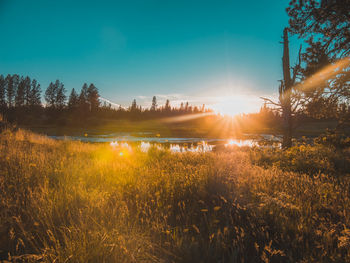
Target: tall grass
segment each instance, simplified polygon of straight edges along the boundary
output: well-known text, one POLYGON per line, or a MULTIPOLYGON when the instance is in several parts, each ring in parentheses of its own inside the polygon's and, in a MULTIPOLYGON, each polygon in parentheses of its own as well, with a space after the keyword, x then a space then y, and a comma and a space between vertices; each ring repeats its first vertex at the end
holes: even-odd
POLYGON ((285 172, 275 167, 263 168, 252 164, 252 155, 250 151, 237 149, 228 152, 206 153, 188 153, 176 154, 152 148, 147 154, 137 151, 121 153, 107 144, 94 144, 65 141, 57 141, 25 131, 20 130, 16 132, 4 131, 0 137, 0 257, 17 262, 326 262, 350 262, 350 178, 344 174, 339 180, 325 174, 314 177, 301 173, 285 172))

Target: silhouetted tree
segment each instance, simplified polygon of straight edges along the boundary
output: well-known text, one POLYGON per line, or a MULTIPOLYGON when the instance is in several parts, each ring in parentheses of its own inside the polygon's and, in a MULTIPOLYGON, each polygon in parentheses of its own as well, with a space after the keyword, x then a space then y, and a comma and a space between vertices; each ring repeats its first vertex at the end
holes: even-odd
POLYGON ((29 77, 28 76, 23 79, 24 93, 24 105, 29 106, 30 102, 31 90, 31 81, 29 77))
POLYGON ((130 112, 131 110, 132 112, 137 110, 137 105, 136 100, 135 98, 132 102, 132 104, 130 108, 130 112))
MULTIPOLYGON (((348 0, 323 0, 319 1, 313 0, 291 0, 287 11, 290 18, 289 22, 292 33, 298 34, 299 37, 307 39, 305 41, 311 45, 309 46, 317 45, 321 46, 327 55, 333 58, 338 57, 345 57, 349 55, 350 51, 350 4, 348 0)), ((307 51, 312 53, 312 49, 307 51)))
POLYGON ((300 96, 300 92, 295 86, 296 81, 297 77, 300 72, 300 59, 301 47, 299 53, 299 59, 297 65, 293 69, 293 76, 291 76, 290 60, 289 55, 289 47, 288 32, 288 28, 285 28, 283 32, 283 55, 282 59, 283 79, 280 84, 279 89, 279 102, 274 102, 270 99, 264 98, 265 102, 272 104, 278 107, 277 110, 280 110, 282 116, 283 138, 282 147, 287 148, 291 147, 292 143, 292 135, 294 127, 293 118, 296 112, 296 111, 300 109, 300 104, 301 100, 300 96))
POLYGON ((16 92, 16 87, 18 79, 17 80, 17 75, 13 75, 12 77, 9 73, 6 78, 6 87, 7 103, 9 108, 11 108, 14 104, 14 100, 16 92))
POLYGON ((51 81, 48 87, 45 92, 45 99, 47 107, 54 108, 56 104, 56 96, 57 92, 56 87, 53 83, 51 81))
POLYGON ((4 109, 6 106, 6 83, 5 79, 3 75, 0 75, 0 109, 4 109))
POLYGON ((66 99, 66 89, 64 88, 64 84, 62 83, 58 80, 56 80, 55 84, 57 92, 56 95, 56 100, 57 108, 59 109, 63 109, 65 105, 66 99))
MULTIPOLYGON (((313 0, 307 0, 299 1, 291 0, 287 11, 290 18, 289 22, 292 33, 296 34, 301 38, 305 40, 308 45, 302 57, 306 65, 302 75, 305 80, 326 66, 336 62, 337 59, 349 57, 350 53, 350 2, 347 0, 323 0, 319 1, 313 0)), ((305 91, 308 113, 318 117, 330 117, 341 112, 340 105, 349 103, 350 99, 350 58, 347 58, 348 61, 344 68, 337 69, 337 73, 305 91)))
POLYGON ((78 95, 75 90, 74 88, 73 88, 69 97, 68 104, 68 108, 71 110, 73 110, 79 107, 79 99, 78 95))
POLYGON ((152 100, 151 111, 156 111, 157 107, 157 101, 156 96, 153 96, 152 100))
POLYGON ((25 102, 25 81, 23 77, 21 77, 19 81, 19 83, 16 90, 15 101, 15 105, 16 107, 20 107, 24 106, 25 102))
POLYGON ((98 89, 93 85, 95 84, 90 84, 87 90, 87 102, 89 103, 90 111, 92 112, 96 112, 100 104, 99 97, 98 89))
POLYGON ((48 107, 58 109, 63 109, 65 105, 66 97, 65 92, 66 94, 66 91, 63 84, 58 80, 56 80, 55 83, 53 83, 51 82, 45 92, 45 98, 48 107))
POLYGON ((88 87, 86 83, 84 83, 81 90, 79 97, 79 110, 83 118, 84 117, 87 115, 87 114, 89 110, 88 97, 88 87))
POLYGON ((186 111, 184 112, 188 112, 189 110, 189 104, 190 103, 186 102, 184 110, 186 111))
POLYGON ((164 107, 164 111, 166 112, 170 112, 171 110, 170 102, 169 99, 167 99, 164 107))
POLYGON ((34 78, 31 83, 31 87, 30 92, 28 98, 28 104, 30 107, 34 107, 41 106, 41 90, 40 85, 34 78))

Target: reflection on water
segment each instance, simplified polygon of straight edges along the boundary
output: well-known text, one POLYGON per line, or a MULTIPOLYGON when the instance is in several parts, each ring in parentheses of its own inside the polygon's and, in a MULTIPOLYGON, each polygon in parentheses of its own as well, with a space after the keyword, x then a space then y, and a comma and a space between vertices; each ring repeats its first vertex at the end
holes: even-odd
POLYGON ((234 146, 240 146, 240 147, 244 146, 248 146, 250 147, 255 146, 259 143, 257 141, 249 139, 245 140, 230 139, 226 144, 225 142, 225 146, 226 148, 234 146))
POLYGON ((151 147, 153 147, 159 149, 167 149, 171 151, 172 152, 207 152, 212 151, 214 146, 216 145, 211 145, 204 141, 199 143, 187 144, 189 143, 177 144, 168 143, 166 144, 146 142, 141 141, 140 143, 123 142, 119 142, 115 141, 110 143, 111 147, 116 150, 123 151, 127 150, 128 152, 132 152, 133 147, 134 149, 138 149, 143 152, 148 152, 151 147))
MULTIPOLYGON (((227 149, 235 147, 241 147, 245 146, 250 147, 260 145, 262 140, 279 143, 279 138, 272 135, 260 135, 260 139, 226 139, 204 138, 179 138, 171 137, 167 138, 155 137, 146 137, 144 133, 143 136, 133 136, 124 132, 123 134, 103 135, 99 135, 91 136, 87 135, 81 136, 49 136, 55 139, 62 140, 75 140, 85 142, 100 143, 109 142, 112 147, 117 150, 120 150, 120 155, 122 155, 126 152, 132 152, 133 149, 138 149, 143 152, 148 152, 151 147, 154 147, 160 149, 167 149, 174 153, 191 152, 209 152, 214 150, 227 149)), ((147 136, 151 136, 148 133, 147 136)))

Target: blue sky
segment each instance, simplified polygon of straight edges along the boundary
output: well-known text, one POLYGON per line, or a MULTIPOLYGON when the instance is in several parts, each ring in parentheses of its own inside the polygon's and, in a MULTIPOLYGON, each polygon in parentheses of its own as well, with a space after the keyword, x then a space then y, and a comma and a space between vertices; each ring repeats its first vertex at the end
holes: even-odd
MULTIPOLYGON (((212 105, 225 98, 247 99, 254 110, 260 102, 258 97, 262 95, 271 96, 276 92, 281 74, 281 63, 282 47, 280 43, 283 28, 289 24, 285 9, 288 5, 288 0, 250 1, 219 0, 215 1, 166 0, 94 1, 0 0, 0 74, 15 74, 28 75, 39 80, 44 90, 50 82, 60 78, 69 92, 73 87, 79 90, 84 82, 93 83, 99 88, 101 96, 114 102, 129 105, 134 97, 141 105, 148 106, 152 96, 157 95, 161 103, 167 98, 175 104, 182 100, 188 100, 194 104, 205 104, 212 105)), ((291 53, 297 53, 298 41, 291 40, 291 53)))

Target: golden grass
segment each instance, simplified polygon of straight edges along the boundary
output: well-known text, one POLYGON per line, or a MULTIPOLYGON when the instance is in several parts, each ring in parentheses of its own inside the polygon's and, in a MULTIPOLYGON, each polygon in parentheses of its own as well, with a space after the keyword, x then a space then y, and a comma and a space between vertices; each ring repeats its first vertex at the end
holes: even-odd
POLYGON ((14 133, 6 131, 0 136, 0 257, 17 262, 262 262, 319 262, 332 261, 343 262, 350 261, 350 181, 348 176, 342 176, 341 180, 325 175, 320 175, 314 178, 304 174, 284 172, 276 168, 263 169, 251 163, 251 152, 238 148, 229 152, 176 154, 152 148, 147 154, 137 151, 122 156, 108 144, 94 144, 65 141, 57 141, 25 131, 20 130, 14 133))

